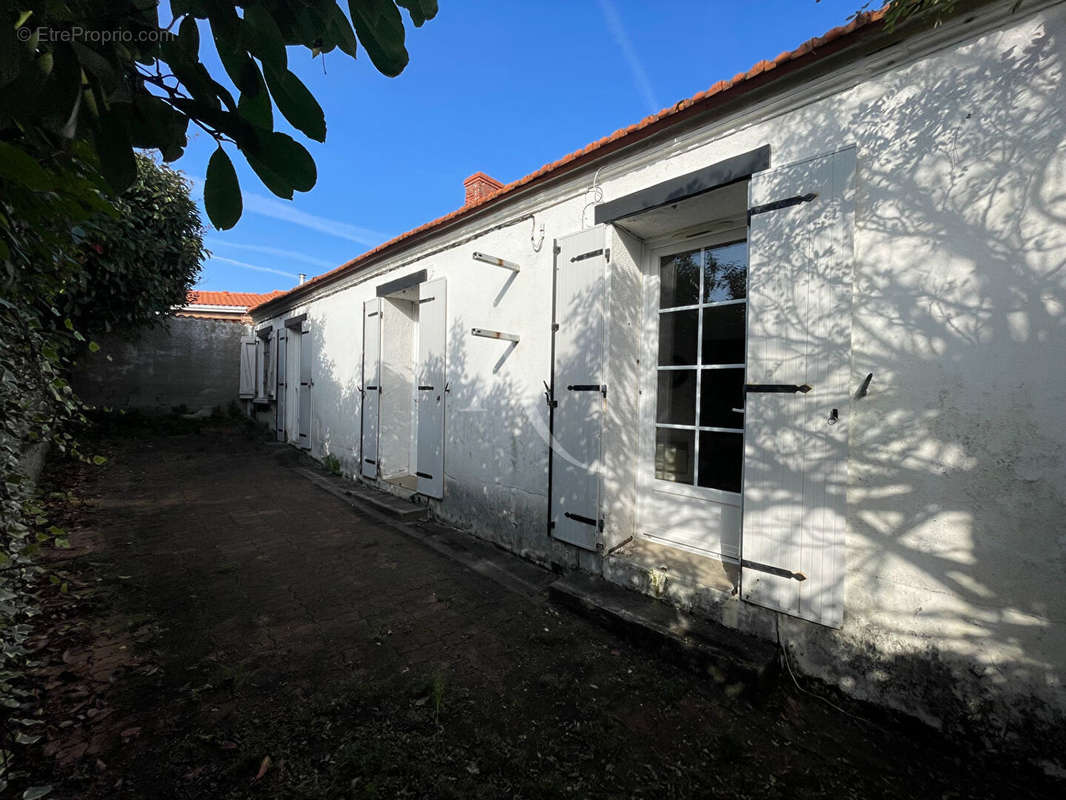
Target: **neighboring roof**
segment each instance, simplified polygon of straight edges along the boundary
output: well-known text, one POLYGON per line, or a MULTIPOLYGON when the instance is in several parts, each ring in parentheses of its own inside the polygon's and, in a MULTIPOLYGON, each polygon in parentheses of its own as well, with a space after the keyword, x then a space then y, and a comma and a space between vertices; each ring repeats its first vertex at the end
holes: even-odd
POLYGON ((696 113, 713 109, 716 104, 734 99, 747 91, 757 88, 782 73, 765 76, 773 71, 810 65, 842 49, 860 32, 871 33, 881 29, 883 10, 860 13, 847 25, 837 27, 804 43, 795 49, 783 52, 771 61, 761 60, 746 72, 739 73, 730 80, 717 82, 708 89, 605 137, 542 167, 482 198, 400 235, 323 274, 273 298, 260 302, 261 307, 297 292, 304 293, 354 270, 372 258, 397 247, 408 240, 461 218, 500 200, 519 189, 585 163, 594 157, 647 137, 696 113))
POLYGON ((187 293, 186 306, 227 306, 245 309, 264 303, 283 294, 280 290, 267 293, 257 293, 218 291, 204 291, 194 290, 187 293))

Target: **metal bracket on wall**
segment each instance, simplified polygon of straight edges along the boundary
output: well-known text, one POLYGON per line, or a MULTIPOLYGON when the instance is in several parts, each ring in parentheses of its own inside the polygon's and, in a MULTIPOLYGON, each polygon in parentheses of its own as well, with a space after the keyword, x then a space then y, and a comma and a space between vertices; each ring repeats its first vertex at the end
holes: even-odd
POLYGON ((520 342, 520 337, 516 334, 506 333, 504 332, 478 328, 471 328, 471 334, 479 337, 510 341, 516 343, 520 342))
POLYGON ((475 251, 472 255, 473 259, 479 261, 504 268, 516 273, 520 271, 520 265, 494 256, 475 251))

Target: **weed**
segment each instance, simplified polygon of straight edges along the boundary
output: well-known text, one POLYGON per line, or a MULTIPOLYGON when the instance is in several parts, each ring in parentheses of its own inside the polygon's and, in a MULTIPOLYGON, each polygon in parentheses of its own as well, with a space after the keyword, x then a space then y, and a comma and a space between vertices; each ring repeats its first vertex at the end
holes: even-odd
POLYGON ((341 476, 341 465, 339 459, 334 454, 330 453, 323 458, 323 465, 334 475, 341 476))
POLYGON ((445 681, 442 674, 436 673, 432 679, 430 695, 434 711, 434 723, 439 726, 439 717, 443 704, 445 685, 445 681))

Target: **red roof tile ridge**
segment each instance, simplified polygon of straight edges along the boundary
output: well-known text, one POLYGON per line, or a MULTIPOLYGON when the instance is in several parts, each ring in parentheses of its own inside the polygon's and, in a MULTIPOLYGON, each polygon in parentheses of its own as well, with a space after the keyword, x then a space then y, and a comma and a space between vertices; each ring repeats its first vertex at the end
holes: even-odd
MULTIPOLYGON (((380 253, 414 236, 463 216, 585 156, 696 105, 705 102, 785 64, 803 57, 830 43, 881 21, 886 13, 883 8, 875 11, 860 12, 847 24, 835 27, 820 36, 812 38, 790 51, 784 51, 771 61, 761 60, 746 72, 737 73, 732 79, 717 82, 709 88, 646 117, 633 125, 619 129, 608 135, 541 167, 482 198, 403 233, 280 295, 284 296, 329 280, 380 253)), ((252 307, 252 311, 279 298, 273 297, 252 307)), ((494 180, 480 171, 465 180, 481 176, 494 180)))

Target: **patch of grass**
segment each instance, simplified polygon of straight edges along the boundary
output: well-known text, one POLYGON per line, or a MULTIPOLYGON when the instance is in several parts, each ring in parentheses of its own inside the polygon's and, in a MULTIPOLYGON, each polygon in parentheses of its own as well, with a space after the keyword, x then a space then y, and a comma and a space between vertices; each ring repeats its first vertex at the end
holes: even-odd
POLYGON ((338 476, 342 475, 341 465, 339 459, 334 454, 330 453, 325 456, 322 461, 323 466, 332 474, 338 476))

